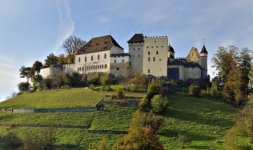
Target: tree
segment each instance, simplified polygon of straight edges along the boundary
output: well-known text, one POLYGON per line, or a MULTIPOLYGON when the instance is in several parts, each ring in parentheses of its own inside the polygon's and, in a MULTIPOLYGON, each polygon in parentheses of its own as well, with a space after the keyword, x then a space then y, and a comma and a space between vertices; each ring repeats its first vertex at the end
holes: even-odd
POLYGON ((37 72, 37 76, 39 74, 41 69, 43 65, 40 61, 35 61, 32 67, 32 68, 35 72, 36 74, 37 72))
POLYGON ((247 100, 248 91, 249 87, 251 71, 252 51, 247 48, 244 48, 240 50, 237 47, 233 46, 228 46, 227 48, 221 47, 219 49, 217 53, 213 59, 214 65, 219 72, 218 77, 219 78, 221 79, 219 84, 222 85, 222 93, 223 97, 225 97, 228 102, 236 102, 237 104, 241 104, 242 102, 247 100))
POLYGON ((238 54, 238 48, 234 46, 229 46, 227 47, 219 47, 218 51, 217 52, 212 59, 213 63, 214 63, 213 67, 215 67, 219 72, 219 77, 221 77, 225 82, 230 71, 231 70, 235 67, 237 66, 237 62, 239 61, 238 54))
POLYGON ((65 40, 63 44, 63 47, 66 51, 68 55, 69 61, 68 63, 72 63, 74 62, 74 58, 76 57, 74 57, 78 50, 82 48, 86 43, 86 41, 84 41, 81 39, 75 36, 71 36, 65 40))
POLYGON ((163 122, 160 118, 151 113, 145 113, 139 110, 137 110, 133 117, 131 125, 128 134, 121 138, 114 144, 113 149, 118 150, 136 150, 145 149, 150 150, 148 149, 157 150, 162 150, 164 149, 162 144, 159 140, 159 135, 158 137, 157 132, 159 128, 163 122))
POLYGON ((26 78, 27 80, 27 82, 29 82, 29 78, 31 77, 30 73, 31 71, 31 67, 28 67, 22 66, 19 71, 20 71, 20 78, 26 78))
POLYGON ((86 41, 84 41, 81 39, 75 36, 71 36, 65 40, 63 44, 63 48, 65 49, 68 54, 68 55, 72 55, 76 54, 77 51, 83 47, 86 43, 86 41))
POLYGON ((49 67, 49 66, 53 64, 57 64, 58 60, 58 57, 56 56, 52 53, 50 54, 49 54, 45 60, 45 66, 49 67))

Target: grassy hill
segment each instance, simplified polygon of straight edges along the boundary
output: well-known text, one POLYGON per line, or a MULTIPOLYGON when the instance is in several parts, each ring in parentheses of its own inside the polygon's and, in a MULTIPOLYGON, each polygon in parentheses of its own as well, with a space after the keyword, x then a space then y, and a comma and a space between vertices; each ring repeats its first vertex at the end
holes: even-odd
POLYGON ((0 104, 0 108, 47 108, 78 107, 83 107, 94 106, 105 96, 105 92, 99 91, 100 92, 89 90, 90 89, 78 88, 72 88, 74 89, 69 89, 49 90, 31 93, 26 93, 9 100, 5 101, 0 104))
MULTIPOLYGON (((235 121, 235 117, 234 116, 238 114, 238 111, 230 106, 214 100, 203 98, 190 97, 176 94, 170 96, 170 105, 168 111, 164 113, 165 119, 165 123, 159 132, 160 138, 164 145, 165 149, 224 149, 223 143, 226 131, 234 125, 235 121), (177 139, 180 136, 186 137, 192 142, 185 142, 177 139)), ((84 125, 88 125, 89 129, 75 128, 55 128, 56 134, 56 144, 61 145, 66 144, 80 147, 84 149, 88 149, 101 140, 104 136, 111 147, 118 138, 124 136, 121 134, 90 133, 91 130, 102 130, 125 131, 129 128, 132 116, 136 109, 132 108, 116 106, 106 106, 104 110, 93 112, 89 112, 43 113, 16 114, 0 113, 0 124, 48 124, 80 126, 84 125)), ((4 102, 0 103, 0 108, 49 108, 72 107, 93 106, 107 93, 100 91, 96 92, 83 89, 69 89, 63 90, 45 91, 22 95, 4 102)), ((1 137, 11 132, 16 133, 21 140, 27 131, 35 133, 45 130, 45 128, 33 127, 35 128, 9 126, 11 127, 0 126, 0 135, 1 137)), ((135 96, 135 93, 127 93, 131 96, 135 96)), ((139 92, 136 96, 140 96, 139 92)), ((111 91, 109 94, 113 94, 111 91)), ((74 147, 69 149, 75 149, 74 147)))

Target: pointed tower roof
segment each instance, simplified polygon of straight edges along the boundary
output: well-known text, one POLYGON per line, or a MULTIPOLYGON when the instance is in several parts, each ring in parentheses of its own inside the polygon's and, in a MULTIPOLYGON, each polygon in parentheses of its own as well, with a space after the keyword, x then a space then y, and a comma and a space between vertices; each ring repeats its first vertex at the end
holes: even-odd
POLYGON ((169 45, 168 47, 168 51, 174 53, 175 53, 174 48, 173 47, 169 45))
POLYGON ((144 42, 144 37, 142 33, 138 33, 140 34, 136 34, 127 42, 130 43, 140 43, 144 42))
POLYGON ((200 53, 200 54, 205 53, 203 54, 208 54, 207 50, 206 49, 204 44, 203 47, 200 53))

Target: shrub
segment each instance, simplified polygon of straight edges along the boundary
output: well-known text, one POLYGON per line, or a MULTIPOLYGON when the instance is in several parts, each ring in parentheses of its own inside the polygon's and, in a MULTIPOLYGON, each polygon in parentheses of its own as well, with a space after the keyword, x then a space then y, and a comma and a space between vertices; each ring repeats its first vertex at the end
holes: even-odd
POLYGON ((53 80, 49 78, 45 78, 47 79, 44 79, 44 82, 47 89, 51 89, 52 87, 53 80))
POLYGON ((210 96, 210 92, 207 90, 201 90, 200 92, 200 96, 203 97, 205 97, 210 96))
POLYGON ((189 88, 189 93, 187 94, 194 96, 199 96, 200 94, 200 90, 199 86, 195 85, 190 85, 189 88))
POLYGON ((160 96, 162 95, 155 95, 152 99, 151 103, 152 109, 152 111, 156 113, 160 113, 166 110, 169 104, 168 101, 169 100, 165 97, 160 96))
POLYGON ((117 97, 119 98, 123 98, 124 96, 123 88, 119 87, 117 90, 117 97))
POLYGON ((147 83, 147 79, 146 75, 138 73, 136 74, 135 74, 133 79, 130 80, 130 82, 138 88, 141 88, 146 87, 147 83))
POLYGON ((149 99, 153 97, 153 96, 161 93, 161 83, 157 80, 152 80, 148 87, 148 97, 149 99))
POLYGON ((139 106, 141 110, 146 110, 150 108, 150 101, 146 98, 148 97, 144 96, 139 103, 139 106))
POLYGON ((22 82, 18 84, 18 89, 19 87, 20 92, 25 92, 29 90, 29 87, 31 85, 27 82, 22 82))

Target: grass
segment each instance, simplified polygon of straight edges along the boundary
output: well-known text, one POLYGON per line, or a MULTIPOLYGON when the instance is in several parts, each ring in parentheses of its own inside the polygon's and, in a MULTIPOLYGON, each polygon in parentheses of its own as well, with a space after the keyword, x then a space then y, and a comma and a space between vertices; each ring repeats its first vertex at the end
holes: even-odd
POLYGON ((169 110, 165 115, 165 124, 160 131, 160 138, 163 142, 166 149, 181 149, 183 146, 187 149, 225 149, 223 144, 225 135, 228 129, 234 125, 235 121, 234 117, 238 112, 238 110, 226 104, 221 103, 216 101, 203 98, 189 97, 184 96, 180 95, 174 95, 170 97, 171 104, 169 110), (176 138, 181 135, 187 137, 192 141, 183 145, 180 141, 176 138))
MULTIPOLYGON (((170 104, 168 111, 164 113, 165 123, 159 132, 160 138, 165 148, 174 150, 179 149, 224 149, 224 140, 227 130, 231 128, 235 123, 236 119, 234 116, 238 115, 238 110, 228 105, 211 99, 192 97, 177 94, 169 96, 170 104), (186 139, 190 142, 184 142, 184 139, 186 139)), ((110 146, 111 147, 116 140, 124 135, 96 134, 89 133, 88 130, 128 130, 132 116, 136 109, 123 107, 116 107, 106 106, 105 110, 91 113, 86 112, 82 113, 72 112, 74 113, 54 113, 18 114, 6 114, 0 113, 0 123, 13 124, 21 124, 25 123, 42 124, 51 122, 55 123, 59 123, 63 125, 86 125, 91 123, 91 127, 88 129, 66 129, 56 128, 56 144, 68 144, 79 145, 83 149, 88 149, 94 145, 105 136, 110 146)), ((70 89, 66 90, 47 91, 27 94, 24 94, 13 99, 0 103, 0 107, 5 108, 46 108, 69 107, 94 106, 106 93, 101 91, 97 92, 83 89, 70 89)), ((26 129, 36 133, 40 132, 44 128, 34 128, 16 127, 14 128, 0 127, 0 137, 10 132, 16 133, 22 138, 26 129)), ((137 93, 131 92, 125 92, 129 95, 134 96, 141 96, 137 93)))
POLYGON ((0 113, 0 124, 31 124, 38 125, 36 124, 48 125, 52 124, 56 125, 75 126, 86 126, 90 125, 90 124, 93 119, 95 114, 92 112, 65 112, 63 113, 36 113, 20 114, 16 114, 0 113))
POLYGON ((48 90, 39 92, 29 93, 23 94, 14 98, 0 103, 0 108, 56 108, 77 107, 93 107, 105 96, 105 92, 101 91, 94 91, 87 89, 79 88, 75 88, 73 89, 68 89, 52 90, 48 90))
POLYGON ((91 128, 89 129, 102 130, 123 130, 127 131, 129 127, 131 120, 132 116, 136 109, 132 108, 120 107, 105 107, 107 108, 103 111, 101 111, 97 112, 95 117, 91 125, 91 128))

